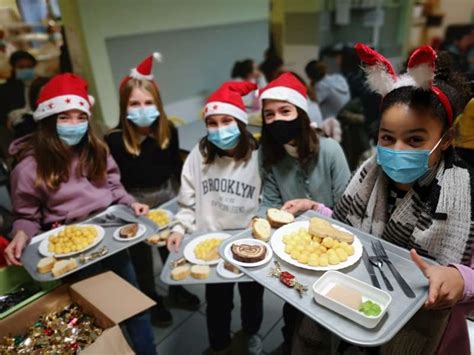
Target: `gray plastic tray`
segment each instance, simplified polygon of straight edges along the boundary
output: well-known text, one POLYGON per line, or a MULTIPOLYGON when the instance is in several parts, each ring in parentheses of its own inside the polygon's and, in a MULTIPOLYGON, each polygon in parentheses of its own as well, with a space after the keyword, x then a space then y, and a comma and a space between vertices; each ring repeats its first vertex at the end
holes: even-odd
MULTIPOLYGON (((183 257, 183 252, 186 245, 195 237, 196 237, 204 234, 208 232, 202 232, 198 233, 195 233, 188 235, 183 239, 181 247, 178 253, 171 251, 162 270, 161 275, 161 280, 165 283, 169 285, 178 285, 201 284, 221 283, 238 282, 249 282, 253 280, 245 274, 239 278, 233 279, 224 278, 219 275, 216 270, 216 265, 210 266, 210 273, 208 278, 203 280, 195 279, 190 276, 185 279, 180 281, 176 281, 171 278, 171 264, 174 260, 179 259, 183 257)), ((240 234, 243 230, 233 230, 224 232, 232 235, 240 234)))
POLYGON ((75 269, 58 277, 54 277, 51 273, 42 274, 37 272, 37 266, 38 262, 43 256, 39 253, 38 248, 41 241, 41 234, 35 237, 29 245, 25 249, 21 258, 23 265, 34 280, 45 282, 60 279, 66 276, 74 273, 129 247, 145 240, 157 231, 156 225, 150 220, 142 216, 136 217, 131 209, 124 205, 115 205, 108 208, 104 211, 79 223, 86 223, 95 218, 103 215, 109 213, 134 220, 146 226, 146 231, 141 237, 131 241, 126 242, 113 239, 113 233, 118 227, 103 227, 105 231, 105 235, 102 241, 94 247, 72 257, 76 259, 79 266, 75 269), (88 254, 98 250, 103 246, 106 246, 109 252, 103 256, 84 264, 79 263, 79 258, 81 254, 88 254))
MULTIPOLYGON (((365 328, 316 303, 313 297, 312 285, 324 273, 299 268, 283 261, 274 254, 273 259, 279 261, 283 270, 291 272, 301 284, 308 286, 308 290, 302 299, 295 290, 286 287, 276 278, 270 276, 270 271, 274 266, 273 260, 263 266, 255 268, 239 268, 246 274, 259 283, 344 340, 356 345, 372 347, 381 345, 391 340, 396 334, 412 317, 423 305, 427 297, 428 281, 411 260, 408 251, 382 240, 384 246, 392 262, 416 294, 415 298, 407 298, 388 268, 384 264, 384 271, 394 287, 394 292, 387 291, 378 270, 374 270, 383 288, 392 295, 392 301, 387 313, 375 329, 365 328)), ((371 285, 369 276, 362 259, 348 269, 338 270, 371 285)), ((377 238, 334 220, 329 220, 334 224, 340 225, 354 233, 359 239, 370 255, 374 255, 369 243, 377 238)), ((220 247, 221 255, 226 245, 236 240, 251 237, 251 230, 247 230, 224 241, 220 247)), ((313 212, 307 212, 296 220, 305 220, 314 216, 327 219, 313 212)), ((425 259, 429 264, 434 264, 433 260, 425 259)))

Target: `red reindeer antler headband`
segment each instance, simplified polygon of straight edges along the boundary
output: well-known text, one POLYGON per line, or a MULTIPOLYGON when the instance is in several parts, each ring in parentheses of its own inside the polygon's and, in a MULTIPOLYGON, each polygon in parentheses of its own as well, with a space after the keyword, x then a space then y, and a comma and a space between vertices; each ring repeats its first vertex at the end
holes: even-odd
POLYGON ((447 113, 449 126, 453 125, 453 112, 451 104, 446 94, 438 87, 433 84, 435 73, 436 52, 431 47, 426 45, 418 48, 411 54, 408 63, 407 73, 400 76, 397 76, 390 62, 384 56, 362 43, 359 43, 354 46, 359 57, 364 64, 364 69, 367 75, 367 81, 371 89, 383 96, 400 87, 411 86, 429 90, 435 94, 447 113))

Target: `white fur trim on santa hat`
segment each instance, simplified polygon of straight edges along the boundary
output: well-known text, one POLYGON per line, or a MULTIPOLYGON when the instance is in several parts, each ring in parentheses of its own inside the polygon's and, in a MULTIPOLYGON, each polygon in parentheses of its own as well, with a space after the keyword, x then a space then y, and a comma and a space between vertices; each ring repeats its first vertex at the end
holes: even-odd
POLYGON ((211 115, 220 114, 229 115, 237 119, 246 124, 248 124, 248 117, 246 112, 238 107, 228 103, 216 101, 207 103, 204 109, 204 118, 205 118, 211 115))
POLYGON ((260 103, 265 99, 270 99, 277 100, 286 101, 300 108, 306 112, 308 112, 307 98, 297 91, 287 87, 279 86, 277 87, 269 88, 262 93, 260 97, 260 103))
POLYGON ((33 115, 36 122, 52 115, 70 110, 75 109, 85 112, 89 116, 91 115, 90 110, 91 106, 87 100, 80 96, 74 95, 61 95, 48 100, 43 102, 39 104, 33 115))
POLYGON ((145 75, 142 74, 137 71, 136 68, 132 68, 130 72, 130 77, 135 78, 133 79, 146 80, 153 80, 154 78, 153 74, 145 75))

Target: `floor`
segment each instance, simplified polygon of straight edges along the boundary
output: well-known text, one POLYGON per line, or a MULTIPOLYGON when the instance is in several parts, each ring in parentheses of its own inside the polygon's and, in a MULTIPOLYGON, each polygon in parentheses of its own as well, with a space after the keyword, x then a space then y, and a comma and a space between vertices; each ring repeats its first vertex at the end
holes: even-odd
MULTIPOLYGON (((164 328, 155 328, 155 340, 157 344, 157 350, 159 355, 178 354, 184 354, 188 355, 201 354, 208 346, 205 312, 204 293, 204 285, 185 286, 189 291, 194 293, 201 299, 202 303, 198 311, 189 311, 174 309, 170 309, 173 316, 173 323, 170 327, 164 328)), ((280 345, 282 341, 281 329, 282 325, 282 312, 283 300, 266 289, 264 296, 264 317, 260 331, 260 334, 263 339, 264 352, 269 353, 280 345)), ((237 332, 240 328, 240 302, 237 288, 235 288, 234 297, 234 305, 231 328, 232 332, 237 332)), ((159 278, 159 271, 161 268, 161 262, 158 253, 154 254, 157 291, 161 294, 167 294, 167 287, 159 278)))
MULTIPOLYGON (((201 354, 208 346, 205 314, 204 291, 204 285, 185 286, 186 288, 195 294, 201 299, 202 303, 198 311, 194 312, 174 309, 171 309, 174 322, 169 328, 155 328, 155 340, 157 344, 157 350, 159 355, 173 355, 184 354, 188 355, 201 354)), ((268 290, 265 290, 264 299, 264 317, 260 332, 263 339, 264 350, 264 354, 267 354, 279 346, 282 342, 281 328, 283 324, 282 317, 282 311, 283 301, 268 290)), ((240 304, 237 288, 234 293, 234 308, 232 316, 232 322, 231 329, 233 333, 240 329, 240 304)), ((167 287, 159 278, 159 272, 161 268, 161 262, 157 252, 154 256, 155 264, 155 270, 157 289, 160 294, 167 295, 167 287)), ((467 321, 468 325, 469 334, 471 341, 471 353, 474 353, 474 321, 467 321)))

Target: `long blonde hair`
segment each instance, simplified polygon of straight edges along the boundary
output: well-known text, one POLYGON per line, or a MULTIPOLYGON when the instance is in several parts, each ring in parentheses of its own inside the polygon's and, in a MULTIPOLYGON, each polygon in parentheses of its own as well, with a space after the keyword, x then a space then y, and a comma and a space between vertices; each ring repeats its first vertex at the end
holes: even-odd
POLYGON ((167 118, 159 91, 156 85, 153 81, 136 79, 131 78, 120 89, 120 123, 119 125, 122 130, 123 138, 126 150, 129 153, 136 156, 140 155, 140 146, 139 135, 132 123, 127 118, 128 103, 133 90, 136 88, 149 93, 153 98, 153 100, 160 114, 159 118, 151 125, 151 134, 161 149, 165 149, 169 146, 171 138, 171 131, 170 124, 167 118))

